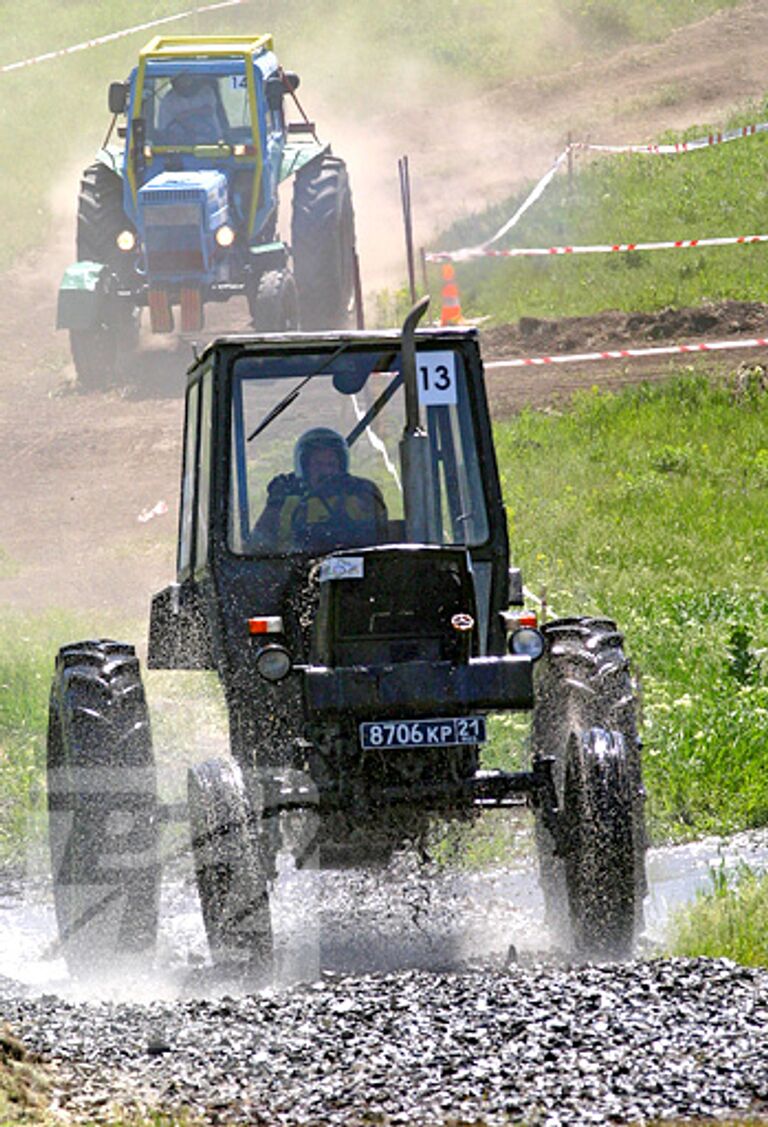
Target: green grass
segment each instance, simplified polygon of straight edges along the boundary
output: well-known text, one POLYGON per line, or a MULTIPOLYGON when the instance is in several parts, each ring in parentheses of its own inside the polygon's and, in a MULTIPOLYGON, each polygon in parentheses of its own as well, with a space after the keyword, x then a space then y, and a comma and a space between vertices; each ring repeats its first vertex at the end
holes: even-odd
POLYGON ((744 965, 768 967, 768 875, 759 876, 747 867, 743 868, 730 878, 723 869, 712 871, 712 888, 698 895, 694 903, 679 912, 673 919, 670 930, 669 949, 671 954, 691 956, 724 957, 744 965))
MULTIPOLYGON (((661 157, 630 155, 577 160, 572 192, 566 175, 561 173, 510 234, 495 246, 546 246, 641 242, 766 233, 768 194, 768 136, 762 135, 680 156, 661 157)), ((766 247, 760 245, 510 260, 482 260, 459 265, 457 271, 465 316, 489 315, 494 322, 505 323, 523 316, 556 317, 594 314, 606 309, 658 310, 668 306, 698 305, 703 299, 765 300, 766 247)), ((464 218, 432 240, 431 249, 451 249, 487 240, 524 199, 531 185, 492 209, 464 218)), ((766 104, 748 106, 725 124, 730 127, 766 118, 766 104)), ((714 126, 701 123, 679 136, 668 135, 660 140, 689 139, 706 133, 714 126)), ((436 267, 430 267, 432 292, 440 292, 436 267)))
POLYGON ((655 838, 680 837, 768 823, 768 781, 764 767, 765 726, 768 715, 768 671, 757 666, 753 652, 768 645, 768 601, 763 580, 768 566, 768 534, 765 521, 768 485, 763 465, 768 453, 768 395, 737 394, 732 383, 689 374, 665 384, 649 385, 615 394, 583 393, 562 413, 527 412, 496 426, 496 441, 506 500, 511 512, 513 557, 533 591, 543 591, 556 614, 607 613, 619 622, 641 681, 649 810, 655 838))

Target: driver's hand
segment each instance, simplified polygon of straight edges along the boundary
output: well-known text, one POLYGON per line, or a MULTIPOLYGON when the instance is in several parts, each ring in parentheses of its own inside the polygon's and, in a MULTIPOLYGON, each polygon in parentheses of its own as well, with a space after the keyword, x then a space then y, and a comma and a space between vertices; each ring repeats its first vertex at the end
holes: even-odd
POLYGON ((282 504, 289 495, 297 491, 297 483, 295 475, 291 473, 279 474, 271 480, 267 488, 268 504, 282 504))

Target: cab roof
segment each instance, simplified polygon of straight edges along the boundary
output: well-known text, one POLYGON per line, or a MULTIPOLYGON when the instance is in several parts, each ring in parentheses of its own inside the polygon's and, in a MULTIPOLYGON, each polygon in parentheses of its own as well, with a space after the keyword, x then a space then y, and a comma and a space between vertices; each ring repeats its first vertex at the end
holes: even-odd
MULTIPOLYGON (((385 329, 373 331, 360 330, 313 332, 292 331, 283 333, 233 334, 217 337, 206 346, 188 370, 190 375, 214 353, 227 348, 248 348, 260 352, 278 351, 282 352, 294 348, 303 352, 314 346, 323 349, 331 349, 345 343, 372 348, 387 348, 400 343, 402 336, 401 329, 385 329)), ((479 339, 477 327, 472 326, 447 326, 416 329, 415 342, 444 343, 450 347, 465 341, 476 346, 479 339)))
POLYGON ((249 57, 253 58, 261 53, 274 50, 272 37, 269 33, 257 36, 155 36, 140 52, 140 60, 167 60, 197 58, 249 57))

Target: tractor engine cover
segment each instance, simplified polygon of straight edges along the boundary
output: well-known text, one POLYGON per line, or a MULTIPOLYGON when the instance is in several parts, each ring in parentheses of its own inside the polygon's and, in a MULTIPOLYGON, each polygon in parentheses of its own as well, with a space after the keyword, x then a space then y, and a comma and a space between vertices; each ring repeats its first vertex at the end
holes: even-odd
POLYGON ((228 195, 226 175, 213 170, 164 172, 147 182, 138 192, 140 221, 144 242, 150 284, 172 284, 192 280, 197 284, 215 281, 216 274, 216 231, 228 220, 228 195))
POLYGON ((312 640, 311 663, 303 673, 304 702, 309 716, 318 719, 344 715, 359 717, 462 715, 477 709, 532 707, 532 664, 526 656, 478 656, 476 606, 469 555, 464 549, 433 546, 388 545, 332 554, 319 563, 319 598, 312 640))
POLYGON ((320 592, 312 652, 313 660, 328 666, 380 665, 415 660, 460 662, 476 650, 477 630, 459 631, 451 623, 457 614, 476 619, 475 595, 468 553, 463 549, 423 546, 397 545, 334 553, 319 565, 320 592))

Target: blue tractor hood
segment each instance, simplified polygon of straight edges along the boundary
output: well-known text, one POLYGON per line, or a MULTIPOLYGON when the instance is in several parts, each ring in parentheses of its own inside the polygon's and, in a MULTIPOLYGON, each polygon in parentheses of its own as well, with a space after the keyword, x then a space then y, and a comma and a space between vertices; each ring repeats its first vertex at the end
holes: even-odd
POLYGON ((227 178, 223 173, 215 170, 169 171, 158 174, 138 190, 138 224, 146 256, 146 269, 151 283, 174 284, 194 279, 197 284, 214 281, 216 272, 216 232, 229 218, 227 178))

